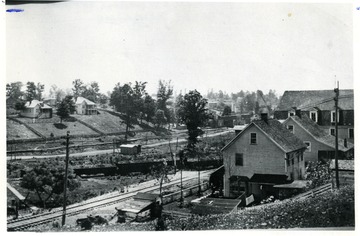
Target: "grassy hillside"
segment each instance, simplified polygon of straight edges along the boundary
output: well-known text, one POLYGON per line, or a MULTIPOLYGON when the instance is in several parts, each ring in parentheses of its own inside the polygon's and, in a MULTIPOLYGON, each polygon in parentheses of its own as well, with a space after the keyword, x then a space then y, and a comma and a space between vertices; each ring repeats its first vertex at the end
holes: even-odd
POLYGON ((78 122, 63 122, 62 124, 46 123, 39 123, 29 124, 29 127, 30 126, 46 137, 51 137, 51 132, 56 137, 62 136, 66 135, 67 131, 70 131, 70 134, 75 135, 82 135, 97 134, 97 132, 96 132, 82 124, 78 122))
MULTIPOLYGON (((110 114, 106 112, 101 111, 101 113, 97 115, 86 116, 84 115, 72 115, 76 118, 103 132, 104 133, 125 132, 125 125, 120 123, 120 118, 116 116, 110 114)), ((139 129, 138 125, 135 129, 139 129)))
POLYGON ((6 136, 8 140, 17 139, 26 139, 39 138, 38 136, 26 127, 23 125, 13 121, 7 119, 6 136))

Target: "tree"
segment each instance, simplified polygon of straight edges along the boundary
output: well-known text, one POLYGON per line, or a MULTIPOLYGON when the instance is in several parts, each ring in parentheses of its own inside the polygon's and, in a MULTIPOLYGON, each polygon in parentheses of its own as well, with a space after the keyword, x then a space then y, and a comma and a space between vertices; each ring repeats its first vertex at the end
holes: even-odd
POLYGON ((43 84, 39 83, 37 83, 36 90, 36 99, 40 101, 42 100, 42 94, 44 90, 45 86, 43 84))
POLYGON ((146 94, 144 100, 143 112, 145 120, 148 122, 152 122, 153 120, 154 115, 155 117, 156 104, 155 100, 148 94, 146 94))
POLYGON ((171 105, 171 101, 169 101, 169 100, 173 94, 173 86, 171 85, 171 81, 166 82, 162 80, 160 80, 157 94, 157 109, 163 110, 166 118, 169 123, 172 121, 172 116, 170 113, 172 112, 166 107, 169 105, 171 105))
POLYGON ((84 91, 85 91, 86 87, 81 79, 76 79, 76 80, 72 82, 74 87, 73 86, 73 90, 72 88, 74 98, 77 99, 77 97, 83 96, 82 95, 84 91))
POLYGON ((179 114, 180 106, 183 100, 184 100, 184 96, 181 94, 180 94, 176 97, 175 104, 175 112, 174 110, 175 117, 175 121, 177 124, 180 123, 179 114))
POLYGON ((16 101, 15 108, 16 110, 20 111, 25 109, 25 102, 21 101, 17 102, 16 101))
POLYGON ((141 82, 135 81, 135 84, 133 88, 134 94, 134 102, 136 107, 139 111, 139 115, 140 123, 142 123, 142 121, 144 114, 144 106, 146 94, 146 86, 147 82, 141 82))
POLYGON ((99 100, 100 94, 99 90, 100 92, 99 86, 97 82, 91 82, 90 85, 85 86, 81 86, 79 90, 80 92, 80 96, 81 96, 94 102, 98 102, 99 100))
POLYGON ((68 95, 60 102, 57 108, 57 114, 60 118, 61 120, 61 124, 63 119, 69 117, 70 114, 74 113, 75 109, 75 105, 73 99, 74 98, 70 95, 68 95))
POLYGON ((56 86, 57 85, 52 85, 50 89, 49 94, 50 97, 55 98, 57 103, 61 102, 62 99, 66 96, 64 91, 56 86))
POLYGON ((159 109, 158 109, 155 114, 154 121, 155 125, 156 123, 157 125, 158 130, 162 125, 166 124, 167 120, 165 116, 165 114, 163 110, 159 109))
MULTIPOLYGON (((122 121, 126 126, 125 139, 127 139, 127 136, 130 129, 134 128, 133 124, 134 125, 138 123, 137 119, 138 119, 140 112, 138 106, 140 101, 138 92, 135 91, 139 88, 132 88, 131 83, 125 84, 122 87, 119 82, 115 87, 111 95, 110 101, 110 105, 115 107, 116 111, 122 113, 122 121)), ((144 89, 145 92, 145 86, 144 89)))
POLYGON ((31 101, 35 99, 37 94, 37 91, 36 86, 34 82, 27 82, 26 98, 27 101, 31 101))
POLYGON ((202 127, 208 121, 209 115, 206 108, 207 100, 202 97, 200 93, 196 90, 190 92, 184 96, 184 100, 180 102, 179 115, 180 120, 187 126, 188 134, 188 148, 193 149, 198 141, 197 138, 199 135, 204 134, 200 127, 202 127))
POLYGON ((222 115, 223 116, 225 116, 230 115, 232 111, 231 112, 231 107, 227 105, 225 105, 222 115))
MULTIPOLYGON (((45 161, 28 170, 21 180, 20 185, 22 187, 36 192, 40 201, 43 205, 44 208, 46 208, 46 204, 51 197, 55 194, 61 194, 64 189, 64 175, 65 169, 61 162, 45 161)), ((71 169, 69 171, 68 186, 70 191, 74 190, 80 186, 80 182, 76 180, 74 175, 71 169)))
POLYGON ((20 99, 22 95, 23 97, 23 92, 21 90, 23 85, 22 82, 12 82, 14 83, 10 83, 6 84, 6 96, 7 96, 11 97, 15 99, 20 99))
POLYGON ((164 182, 168 182, 171 180, 168 178, 168 174, 171 169, 171 167, 167 165, 167 162, 165 157, 159 165, 155 165, 152 167, 151 168, 151 173, 159 183, 159 190, 160 194, 159 195, 161 199, 161 205, 162 203, 163 196, 162 187, 164 182))
POLYGON ((98 101, 102 106, 106 105, 109 99, 107 96, 107 95, 100 93, 98 100, 98 101))

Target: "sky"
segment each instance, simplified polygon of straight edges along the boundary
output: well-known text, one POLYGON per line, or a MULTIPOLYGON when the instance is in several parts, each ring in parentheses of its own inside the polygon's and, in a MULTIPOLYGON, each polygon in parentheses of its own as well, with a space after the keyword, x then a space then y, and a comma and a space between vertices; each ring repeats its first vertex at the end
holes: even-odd
POLYGON ((208 90, 232 92, 243 90, 255 91, 259 89, 266 92, 270 89, 276 90, 279 96, 286 90, 334 89, 338 80, 341 89, 353 89, 353 36, 352 5, 336 3, 298 3, 290 4, 286 3, 194 2, 60 2, 62 3, 44 4, 8 5, 6 9, 19 8, 23 12, 6 12, 6 83, 20 81, 24 83, 31 81, 45 84, 45 93, 53 83, 63 89, 71 89, 74 79, 80 79, 87 83, 94 81, 99 83, 101 92, 113 91, 115 84, 139 81, 148 81, 147 90, 151 93, 156 93, 159 80, 171 80, 175 90, 184 92, 195 89, 205 94, 208 90))

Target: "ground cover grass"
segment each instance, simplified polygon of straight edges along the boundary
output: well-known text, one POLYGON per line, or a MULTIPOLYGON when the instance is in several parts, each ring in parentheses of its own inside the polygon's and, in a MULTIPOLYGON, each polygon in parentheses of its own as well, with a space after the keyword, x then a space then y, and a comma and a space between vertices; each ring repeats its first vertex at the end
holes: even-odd
MULTIPOLYGON (((117 116, 112 115, 107 112, 101 111, 100 114, 96 115, 72 115, 81 121, 85 122, 91 126, 105 133, 125 132, 126 127, 125 124, 121 124, 121 119, 117 116)), ((138 126, 136 124, 134 130, 137 130, 142 129, 138 126)))
POLYGON ((38 136, 26 127, 26 126, 16 122, 7 119, 6 124, 6 136, 8 140, 17 139, 26 139, 39 138, 38 136))
POLYGON ((70 134, 75 135, 94 135, 98 134, 98 133, 80 123, 75 121, 76 122, 63 122, 61 126, 57 125, 59 123, 39 123, 27 124, 46 137, 51 137, 52 133, 55 137, 64 136, 67 134, 67 131, 70 131, 70 134))

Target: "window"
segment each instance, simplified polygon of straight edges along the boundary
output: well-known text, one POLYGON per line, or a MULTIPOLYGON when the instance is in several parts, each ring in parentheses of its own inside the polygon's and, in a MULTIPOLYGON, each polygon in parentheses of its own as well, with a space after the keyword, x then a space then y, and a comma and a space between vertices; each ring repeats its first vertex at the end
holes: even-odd
POLYGON ((305 142, 303 143, 307 145, 307 148, 305 152, 311 152, 311 142, 307 141, 303 141, 305 142))
POLYGON ((292 159, 292 165, 294 165, 294 159, 292 159))
POLYGON ((319 121, 318 120, 318 116, 317 111, 310 111, 310 118, 315 122, 319 121))
POLYGON ((287 128, 291 133, 294 133, 294 126, 292 125, 288 125, 287 128))
POLYGON ((300 156, 301 154, 301 161, 303 161, 303 154, 301 152, 300 156))
MULTIPOLYGON (((335 111, 331 111, 331 122, 334 123, 335 123, 335 111)), ((339 110, 337 116, 337 120, 339 123, 339 112, 340 114, 339 110)))
POLYGON ((330 135, 335 136, 335 129, 334 128, 330 128, 330 135))
POLYGON ((349 128, 349 139, 353 139, 354 137, 354 129, 353 128, 349 128))
POLYGON ((238 166, 243 166, 243 154, 236 153, 235 156, 235 165, 238 166))
POLYGON ((257 134, 255 133, 251 133, 250 136, 250 144, 257 144, 257 134))
POLYGON ((295 114, 295 112, 291 111, 288 112, 288 117, 296 115, 295 114))

